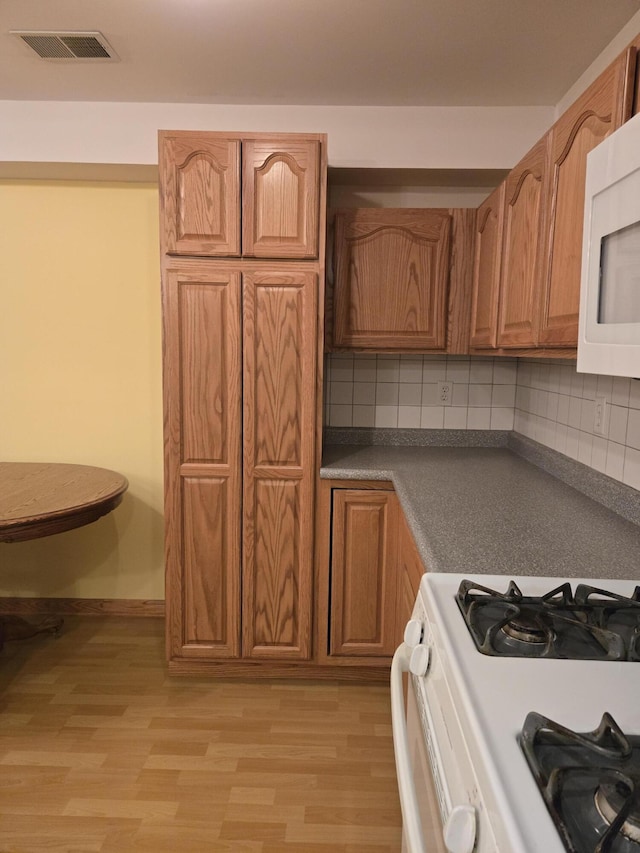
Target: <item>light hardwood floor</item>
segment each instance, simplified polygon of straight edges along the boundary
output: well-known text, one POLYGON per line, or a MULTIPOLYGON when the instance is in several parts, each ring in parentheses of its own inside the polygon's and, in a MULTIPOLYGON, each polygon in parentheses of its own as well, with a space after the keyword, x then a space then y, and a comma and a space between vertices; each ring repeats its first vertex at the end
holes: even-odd
POLYGON ((19 643, 8 643, 0 654, 0 853, 211 853, 217 851, 269 853, 394 853, 400 849, 401 825, 391 736, 388 687, 331 683, 295 682, 259 683, 166 676, 162 619, 69 617, 58 639, 44 635, 19 643))

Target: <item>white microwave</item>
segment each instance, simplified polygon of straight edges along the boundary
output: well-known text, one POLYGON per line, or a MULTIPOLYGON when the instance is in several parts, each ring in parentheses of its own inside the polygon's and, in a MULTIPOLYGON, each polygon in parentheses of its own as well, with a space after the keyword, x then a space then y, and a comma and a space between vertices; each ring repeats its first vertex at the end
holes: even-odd
POLYGON ((577 365, 578 372, 640 378, 640 113, 623 125, 588 154, 587 162, 577 365))

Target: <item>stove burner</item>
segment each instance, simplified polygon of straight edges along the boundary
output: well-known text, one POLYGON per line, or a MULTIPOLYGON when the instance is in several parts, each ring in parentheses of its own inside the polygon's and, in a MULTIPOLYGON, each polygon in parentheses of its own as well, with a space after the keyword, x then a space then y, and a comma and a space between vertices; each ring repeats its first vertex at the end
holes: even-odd
POLYGON ((521 746, 548 810, 569 853, 640 853, 640 736, 624 734, 610 714, 605 713, 597 729, 589 734, 578 733, 532 711, 527 715, 520 740, 521 746))
POLYGON ((569 583, 564 583, 542 596, 525 596, 514 581, 510 581, 506 592, 502 593, 468 580, 462 580, 456 596, 457 604, 479 651, 488 655, 579 659, 640 661, 640 587, 628 598, 583 584, 577 586, 574 594, 569 583))
POLYGON ((549 635, 549 628, 543 624, 541 618, 534 611, 523 609, 501 627, 501 631, 510 638, 528 644, 543 645, 547 643, 549 635))
POLYGON ((634 787, 622 779, 613 777, 605 779, 601 782, 595 793, 594 799, 597 810, 607 825, 611 827, 616 823, 620 824, 618 831, 630 840, 640 844, 640 804, 634 790, 634 787))

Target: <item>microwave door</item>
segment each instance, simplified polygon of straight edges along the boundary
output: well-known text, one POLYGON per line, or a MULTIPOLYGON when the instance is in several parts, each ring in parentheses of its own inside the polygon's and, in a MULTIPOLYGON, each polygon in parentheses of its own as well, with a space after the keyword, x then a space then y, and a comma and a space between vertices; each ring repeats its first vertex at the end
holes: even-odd
POLYGON ((615 324, 640 323, 640 221, 607 235, 601 239, 599 282, 598 317, 596 321, 600 324, 615 324))

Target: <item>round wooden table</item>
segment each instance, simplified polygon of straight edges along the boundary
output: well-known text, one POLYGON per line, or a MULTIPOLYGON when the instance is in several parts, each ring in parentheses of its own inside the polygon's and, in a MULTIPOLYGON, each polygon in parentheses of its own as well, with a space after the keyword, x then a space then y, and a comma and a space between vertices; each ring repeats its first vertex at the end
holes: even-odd
MULTIPOLYGON (((10 543, 45 537, 92 523, 118 506, 128 486, 128 480, 119 473, 99 467, 59 463, 0 462, 0 542, 10 543)), ((24 638, 45 631, 58 632, 63 622, 59 617, 50 617, 35 625, 17 617, 5 617, 0 620, 0 649, 3 639, 24 638)))

